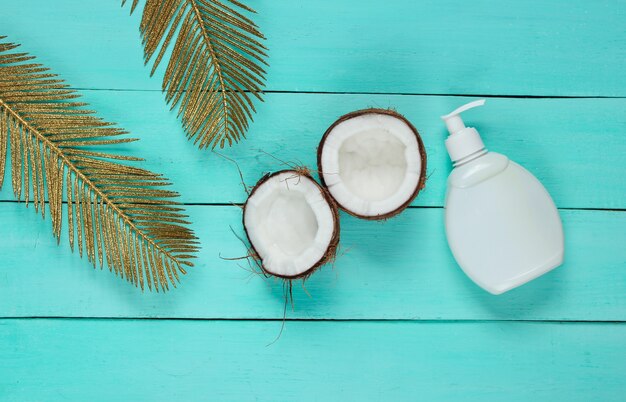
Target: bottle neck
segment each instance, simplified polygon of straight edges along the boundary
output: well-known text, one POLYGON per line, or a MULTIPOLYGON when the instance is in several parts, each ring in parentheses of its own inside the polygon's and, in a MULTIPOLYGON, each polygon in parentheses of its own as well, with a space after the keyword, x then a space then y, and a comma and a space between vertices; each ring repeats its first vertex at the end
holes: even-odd
POLYGON ((458 164, 465 162, 469 158, 473 157, 478 152, 484 150, 485 146, 477 130, 471 127, 467 127, 459 131, 452 133, 445 141, 445 145, 451 160, 458 164))
POLYGON ((488 151, 485 147, 481 149, 476 151, 458 160, 454 161, 453 162, 453 167, 458 167, 468 163, 488 153, 488 151))

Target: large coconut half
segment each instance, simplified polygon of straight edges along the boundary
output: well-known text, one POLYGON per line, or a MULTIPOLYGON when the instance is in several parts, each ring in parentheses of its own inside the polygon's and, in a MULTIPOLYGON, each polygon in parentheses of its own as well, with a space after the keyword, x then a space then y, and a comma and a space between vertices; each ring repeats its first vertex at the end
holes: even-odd
POLYGON ((383 109, 367 109, 353 112, 339 118, 325 133, 318 148, 318 166, 322 181, 342 209, 355 216, 366 219, 386 219, 399 213, 407 207, 424 186, 426 177, 426 152, 418 132, 407 119, 394 111, 383 109))
POLYGON ((265 176, 256 184, 244 206, 243 221, 245 231, 263 270, 269 274, 287 279, 296 279, 306 277, 334 257, 339 239, 339 227, 338 212, 334 202, 325 189, 318 184, 309 174, 293 170, 285 170, 265 176))

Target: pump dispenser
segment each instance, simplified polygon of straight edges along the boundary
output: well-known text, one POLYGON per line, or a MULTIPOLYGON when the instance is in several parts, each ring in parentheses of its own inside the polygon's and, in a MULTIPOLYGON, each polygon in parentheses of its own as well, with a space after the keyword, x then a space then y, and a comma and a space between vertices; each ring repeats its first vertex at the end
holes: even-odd
POLYGON ((531 173, 503 155, 487 151, 477 130, 464 124, 460 114, 475 107, 484 105, 485 100, 478 100, 467 104, 442 117, 450 134, 444 143, 455 167, 449 176, 445 206, 445 220, 446 234, 451 251, 460 267, 479 286, 493 294, 500 294, 523 284, 561 265, 563 261, 564 247, 562 224, 555 205, 546 189, 531 173))
POLYGON ((484 105, 485 100, 478 100, 462 106, 449 114, 441 117, 445 122, 450 135, 445 142, 449 154, 453 162, 460 161, 467 157, 477 154, 485 150, 484 144, 476 129, 465 126, 460 114, 467 110, 475 107, 484 105))

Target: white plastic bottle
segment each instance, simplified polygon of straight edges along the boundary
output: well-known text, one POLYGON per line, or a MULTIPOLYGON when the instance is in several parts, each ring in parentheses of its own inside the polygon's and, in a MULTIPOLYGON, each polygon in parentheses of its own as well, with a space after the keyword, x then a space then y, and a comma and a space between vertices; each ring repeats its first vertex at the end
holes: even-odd
POLYGON ((529 172, 503 155, 487 151, 476 129, 465 126, 459 114, 474 107, 483 105, 485 101, 479 100, 467 104, 442 117, 451 135, 444 142, 455 167, 449 176, 445 206, 445 226, 449 246, 458 264, 473 281, 492 294, 500 294, 523 284, 563 264, 564 244, 562 225, 558 212, 549 194, 540 182, 529 172))

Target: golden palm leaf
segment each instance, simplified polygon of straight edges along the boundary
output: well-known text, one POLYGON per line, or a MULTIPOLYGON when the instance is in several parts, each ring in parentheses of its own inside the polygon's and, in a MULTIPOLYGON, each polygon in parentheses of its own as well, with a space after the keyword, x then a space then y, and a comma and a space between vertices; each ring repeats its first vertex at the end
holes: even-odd
POLYGON ((192 266, 190 261, 197 247, 193 232, 186 227, 185 215, 172 199, 178 194, 160 188, 170 183, 160 175, 140 168, 117 162, 142 160, 138 158, 110 154, 102 147, 136 140, 122 136, 126 132, 96 117, 93 112, 85 109, 86 104, 75 100, 80 96, 47 68, 29 61, 35 57, 13 51, 18 45, 6 42, 0 36, 0 189, 3 181, 7 154, 10 150, 11 182, 16 199, 29 205, 31 194, 35 210, 45 216, 45 201, 47 197, 54 235, 60 242, 63 207, 63 194, 67 196, 67 218, 70 248, 78 248, 81 257, 84 249, 88 259, 94 266, 107 264, 108 268, 137 286, 167 290, 170 283, 176 286, 180 272, 185 273, 183 265, 192 266))
MULTIPOLYGON (((261 65, 267 65, 264 45, 259 41, 265 39, 253 21, 241 12, 255 13, 252 9, 235 0, 146 0, 140 28, 143 39, 145 63, 149 61, 156 53, 151 74, 155 72, 171 42, 175 41, 165 74, 162 88, 166 95, 166 100, 173 108, 178 105, 183 126, 188 135, 200 148, 230 145, 244 136, 255 109, 250 94, 262 101, 261 94, 265 73, 261 65)), ((138 0, 132 0, 131 14, 138 4, 138 0)))

